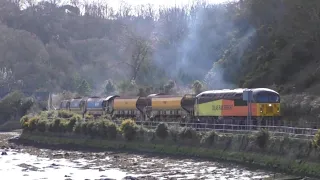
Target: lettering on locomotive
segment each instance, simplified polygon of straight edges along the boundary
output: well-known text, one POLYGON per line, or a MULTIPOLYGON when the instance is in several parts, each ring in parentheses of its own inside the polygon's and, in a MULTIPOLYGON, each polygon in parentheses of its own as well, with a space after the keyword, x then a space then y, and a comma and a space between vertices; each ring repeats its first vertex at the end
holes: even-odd
POLYGON ((221 105, 223 106, 219 105, 213 105, 212 108, 213 111, 226 110, 232 110, 232 105, 221 105))

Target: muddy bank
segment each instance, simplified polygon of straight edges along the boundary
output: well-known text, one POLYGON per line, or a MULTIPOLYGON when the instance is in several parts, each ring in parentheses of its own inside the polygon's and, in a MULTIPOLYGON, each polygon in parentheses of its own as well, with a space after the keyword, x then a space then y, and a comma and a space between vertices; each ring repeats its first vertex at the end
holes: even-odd
MULTIPOLYGON (((267 148, 275 150, 274 144, 265 149, 265 154, 254 152, 252 147, 251 152, 237 151, 238 152, 219 149, 220 145, 216 144, 216 148, 195 147, 183 145, 179 145, 154 143, 149 143, 138 141, 129 142, 118 140, 113 141, 109 140, 96 139, 81 137, 73 135, 67 135, 55 134, 57 135, 42 133, 23 133, 20 137, 10 141, 23 146, 29 146, 54 149, 62 149, 100 152, 103 150, 111 150, 116 153, 118 153, 122 156, 127 153, 121 153, 119 152, 128 152, 137 154, 137 152, 141 152, 145 153, 142 157, 154 157, 154 153, 161 154, 163 155, 158 158, 172 157, 173 154, 176 157, 181 157, 180 159, 188 157, 195 157, 202 160, 221 160, 224 162, 235 162, 239 164, 245 165, 250 168, 263 168, 275 172, 286 172, 290 174, 295 174, 303 177, 308 176, 319 177, 320 167, 318 163, 299 159, 287 159, 289 158, 270 154, 267 148)), ((233 149, 240 148, 233 144, 233 149)), ((126 166, 134 166, 133 162, 126 166)), ((281 148, 292 148, 291 146, 281 148)), ((221 143, 227 140, 219 141, 221 143)), ((292 153, 289 156, 294 157, 292 153)), ((175 160, 179 160, 179 158, 174 158, 175 160)))
POLYGON ((264 179, 276 177, 283 177, 284 175, 261 170, 245 168, 228 163, 221 163, 195 158, 192 159, 188 158, 173 158, 165 156, 157 156, 150 154, 124 153, 104 150, 103 152, 96 148, 94 152, 89 152, 84 148, 80 149, 76 146, 72 147, 63 145, 47 146, 51 148, 44 149, 37 147, 37 143, 31 143, 27 141, 19 141, 25 143, 11 143, 18 142, 16 138, 8 140, 14 136, 18 137, 20 133, 14 132, 12 133, 0 133, 0 141, 1 151, 6 153, 0 156, 0 171, 2 175, 7 175, 14 179, 70 179, 137 179, 141 180, 146 179, 204 179, 264 179), (69 148, 69 150, 61 150, 64 148, 69 148))

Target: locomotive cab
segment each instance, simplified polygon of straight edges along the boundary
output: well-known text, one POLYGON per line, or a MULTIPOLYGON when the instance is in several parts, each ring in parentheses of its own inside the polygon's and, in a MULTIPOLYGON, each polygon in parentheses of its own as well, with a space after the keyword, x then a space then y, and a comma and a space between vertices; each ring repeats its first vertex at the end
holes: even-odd
POLYGON ((260 116, 272 116, 272 117, 276 116, 280 116, 280 94, 270 89, 264 89, 260 88, 262 89, 255 89, 253 92, 253 98, 256 104, 257 102, 260 116))

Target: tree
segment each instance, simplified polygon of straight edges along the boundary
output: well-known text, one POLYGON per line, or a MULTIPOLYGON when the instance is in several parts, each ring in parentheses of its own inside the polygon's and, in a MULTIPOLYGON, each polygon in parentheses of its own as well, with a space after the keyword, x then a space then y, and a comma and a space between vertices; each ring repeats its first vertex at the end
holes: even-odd
POLYGON ((193 88, 194 93, 197 94, 201 93, 202 92, 203 84, 198 80, 196 80, 193 84, 192 86, 193 88))
POLYGON ((110 80, 107 80, 107 84, 106 82, 104 93, 107 95, 111 94, 112 93, 116 90, 115 86, 112 81, 113 80, 108 79, 110 80))
POLYGON ((82 81, 79 87, 78 88, 78 93, 83 96, 88 96, 90 94, 91 90, 89 83, 85 80, 82 80, 82 81))

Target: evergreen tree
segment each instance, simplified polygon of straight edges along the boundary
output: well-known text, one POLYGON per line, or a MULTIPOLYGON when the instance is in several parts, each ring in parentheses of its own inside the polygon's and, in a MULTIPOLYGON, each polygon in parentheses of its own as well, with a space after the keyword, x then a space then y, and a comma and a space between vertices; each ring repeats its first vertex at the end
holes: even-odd
POLYGON ((78 93, 83 96, 88 96, 90 94, 91 90, 91 88, 89 84, 86 80, 82 80, 82 81, 79 87, 78 88, 78 93))

